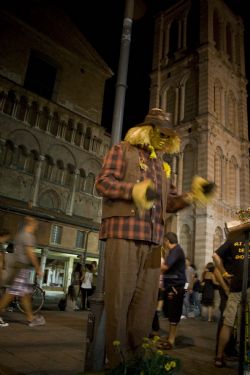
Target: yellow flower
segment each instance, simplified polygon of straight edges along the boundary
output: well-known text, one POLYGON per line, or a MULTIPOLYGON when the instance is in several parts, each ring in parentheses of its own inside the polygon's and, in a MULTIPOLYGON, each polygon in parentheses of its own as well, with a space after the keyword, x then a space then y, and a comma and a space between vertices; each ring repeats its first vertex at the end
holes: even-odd
POLYGON ((150 341, 148 337, 144 337, 143 340, 145 342, 149 342, 150 341))
POLYGON ((156 353, 161 356, 162 354, 163 356, 163 351, 159 350, 157 350, 156 353))
POLYGON ((159 336, 155 336, 154 335, 153 340, 154 343, 160 340, 160 337, 159 336))
POLYGON ((175 368, 176 366, 176 362, 175 361, 171 361, 170 363, 172 368, 175 368))
POLYGON ((120 346, 120 341, 119 340, 115 340, 114 342, 113 340, 113 346, 117 347, 120 346))
POLYGON ((141 370, 140 375, 144 375, 144 371, 142 371, 141 370))
POLYGON ((143 343, 145 344, 142 344, 142 347, 145 349, 149 349, 150 347, 151 346, 147 343, 143 343))
POLYGON ((166 162, 163 162, 163 168, 166 174, 166 177, 169 178, 171 174, 171 169, 170 165, 166 162))
POLYGON ((171 368, 170 363, 166 363, 165 365, 165 369, 168 373, 169 372, 171 368))

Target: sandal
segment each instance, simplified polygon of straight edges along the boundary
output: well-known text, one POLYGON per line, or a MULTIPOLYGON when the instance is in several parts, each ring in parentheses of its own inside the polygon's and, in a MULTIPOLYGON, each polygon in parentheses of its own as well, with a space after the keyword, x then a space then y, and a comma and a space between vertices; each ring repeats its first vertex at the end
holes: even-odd
POLYGON ((223 358, 216 357, 214 361, 214 365, 215 367, 222 368, 226 366, 225 362, 224 362, 223 358))
POLYGON ((165 342, 161 341, 157 343, 157 347, 158 349, 167 350, 172 350, 174 348, 173 344, 172 344, 168 341, 165 342))

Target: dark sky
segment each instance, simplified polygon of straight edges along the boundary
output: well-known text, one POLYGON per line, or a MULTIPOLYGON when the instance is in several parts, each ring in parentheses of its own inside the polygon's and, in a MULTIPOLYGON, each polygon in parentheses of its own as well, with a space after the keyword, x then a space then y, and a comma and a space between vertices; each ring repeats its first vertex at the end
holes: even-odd
MULTIPOLYGON (((64 5, 68 13, 76 23, 78 27, 114 72, 114 76, 107 81, 104 100, 102 125, 110 131, 111 129, 114 102, 115 88, 119 58, 123 16, 124 16, 124 0, 84 0, 84 9, 81 2, 76 0, 65 1, 64 5)), ((128 76, 128 86, 126 94, 126 101, 124 115, 123 136, 126 129, 143 120, 147 112, 149 103, 149 94, 150 80, 149 75, 151 70, 153 45, 153 15, 161 8, 176 2, 176 0, 142 0, 147 6, 147 10, 142 18, 133 22, 133 26, 130 53, 128 76)), ((245 25, 245 45, 249 47, 250 41, 250 27, 248 26, 250 19, 246 7, 247 0, 224 0, 237 14, 242 15, 245 25)), ((246 60, 247 78, 250 79, 250 52, 245 48, 246 60)))

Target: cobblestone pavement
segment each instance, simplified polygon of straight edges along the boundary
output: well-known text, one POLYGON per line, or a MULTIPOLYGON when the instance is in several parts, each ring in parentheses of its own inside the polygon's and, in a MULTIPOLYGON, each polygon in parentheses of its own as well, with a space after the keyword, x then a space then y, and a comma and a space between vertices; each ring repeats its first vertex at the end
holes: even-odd
MULTIPOLYGON (((59 311, 55 309, 41 312, 46 319, 47 325, 32 328, 27 326, 24 315, 16 312, 8 312, 4 314, 5 320, 10 323, 10 327, 0 328, 0 375, 75 375, 83 373, 86 347, 87 313, 82 311, 68 313, 59 311)), ((181 375, 236 375, 238 372, 238 362, 228 362, 228 367, 220 369, 214 367, 213 363, 214 355, 215 339, 217 324, 190 318, 180 322, 177 337, 175 349, 167 353, 181 360, 181 375)), ((160 319, 161 335, 167 335, 168 327, 168 321, 160 319)))

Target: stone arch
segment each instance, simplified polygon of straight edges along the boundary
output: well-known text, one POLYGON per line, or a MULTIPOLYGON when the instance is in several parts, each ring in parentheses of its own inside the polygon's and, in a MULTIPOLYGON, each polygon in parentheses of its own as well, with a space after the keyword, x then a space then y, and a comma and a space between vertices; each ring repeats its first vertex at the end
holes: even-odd
POLYGON ((29 130, 21 129, 17 129, 9 133, 8 138, 15 144, 23 144, 29 151, 32 150, 37 150, 40 155, 41 151, 41 147, 40 144, 38 140, 29 130))
POLYGON ((84 162, 85 169, 87 174, 91 172, 92 173, 96 175, 98 174, 101 168, 101 162, 93 157, 92 157, 88 159, 84 162))
POLYGON ((216 77, 214 84, 214 107, 213 109, 218 121, 221 121, 222 113, 221 114, 222 102, 222 97, 223 87, 220 80, 217 78, 216 77))
POLYGON ((66 146, 61 144, 55 144, 46 152, 55 160, 61 159, 64 163, 64 165, 70 164, 74 165, 75 168, 76 166, 76 158, 72 151, 66 146))
POLYGON ((61 201, 59 195, 54 190, 50 189, 48 190, 46 190, 40 194, 38 201, 38 205, 41 207, 54 210, 59 210, 61 206, 61 201))

